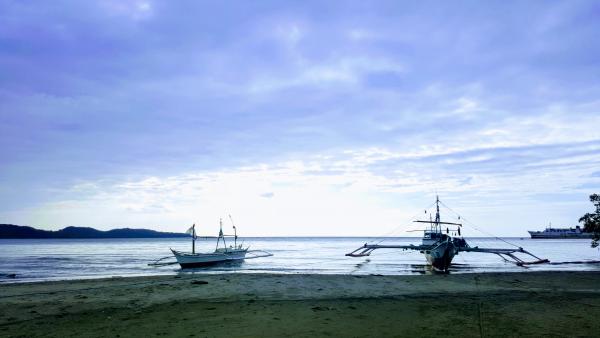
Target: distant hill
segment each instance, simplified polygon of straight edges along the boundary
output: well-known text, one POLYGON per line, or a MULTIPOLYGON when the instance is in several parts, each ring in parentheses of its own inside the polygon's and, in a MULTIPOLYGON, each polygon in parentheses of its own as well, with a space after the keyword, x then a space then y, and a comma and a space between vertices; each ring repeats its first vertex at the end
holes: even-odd
POLYGON ((115 229, 107 231, 102 231, 88 227, 67 227, 61 230, 55 231, 49 231, 37 229, 27 226, 23 226, 8 224, 0 224, 0 239, 26 239, 49 238, 162 238, 187 237, 190 235, 183 233, 161 232, 145 229, 133 229, 127 228, 115 229))

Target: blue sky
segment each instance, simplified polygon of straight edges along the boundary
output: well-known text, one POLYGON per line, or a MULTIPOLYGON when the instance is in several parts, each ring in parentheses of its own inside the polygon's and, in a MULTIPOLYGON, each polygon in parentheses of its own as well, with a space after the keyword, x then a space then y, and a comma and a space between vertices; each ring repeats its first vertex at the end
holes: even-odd
POLYGON ((587 195, 600 191, 600 3, 592 1, 388 2, 288 2, 56 1, 50 2, 0 1, 0 210, 0 222, 56 229, 71 225, 92 226, 102 229, 125 226, 179 231, 195 221, 208 234, 215 231, 219 218, 232 214, 245 235, 378 235, 397 228, 400 236, 415 226, 404 226, 413 214, 430 205, 438 192, 442 200, 484 230, 499 235, 526 236, 526 230, 543 228, 549 223, 572 226, 591 207, 587 195))

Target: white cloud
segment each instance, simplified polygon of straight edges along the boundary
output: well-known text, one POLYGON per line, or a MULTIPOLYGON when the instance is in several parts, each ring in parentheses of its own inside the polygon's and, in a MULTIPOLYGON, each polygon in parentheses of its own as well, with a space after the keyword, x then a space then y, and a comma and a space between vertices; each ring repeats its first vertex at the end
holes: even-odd
POLYGON ((150 18, 153 13, 153 6, 151 1, 143 0, 111 0, 107 1, 101 1, 100 4, 106 11, 108 13, 112 15, 125 16, 135 21, 142 20, 150 18))
MULTIPOLYGON (((226 170, 198 172, 168 177, 153 177, 116 183, 98 182, 81 183, 72 187, 71 192, 78 194, 80 198, 49 203, 27 212, 25 222, 31 224, 89 225, 106 228, 122 225, 177 231, 192 223, 201 224, 203 234, 209 235, 215 230, 218 219, 229 214, 234 215, 245 235, 283 236, 288 235, 379 235, 407 222, 414 212, 427 205, 433 193, 438 192, 445 198, 463 205, 481 204, 480 198, 485 198, 488 211, 495 212, 517 209, 526 214, 522 206, 531 204, 530 196, 577 191, 577 186, 593 181, 591 174, 596 166, 581 165, 594 160, 592 153, 560 158, 560 151, 556 153, 557 159, 545 157, 533 163, 523 163, 522 170, 515 164, 503 165, 502 161, 510 160, 515 154, 504 155, 496 153, 494 148, 464 148, 457 152, 450 149, 438 152, 425 151, 404 153, 383 148, 367 148, 363 150, 348 150, 340 153, 319 155, 309 159, 284 162, 276 164, 263 164, 226 170), (492 161, 491 171, 484 170, 476 163, 492 161), (469 154, 473 149, 484 152, 469 154), (557 166, 562 166, 562 170, 552 170, 557 166), (460 166, 453 169, 446 166, 460 166)), ((505 217, 490 221, 475 210, 475 216, 470 218, 484 220, 489 231, 511 235, 519 234, 520 224, 496 228, 509 218, 505 217)), ((575 146, 580 150, 600 151, 598 144, 575 146)), ((515 148, 512 152, 531 152, 525 148, 515 148)), ((516 213, 514 218, 530 216, 516 213)), ((400 230, 413 229, 409 225, 400 230)))
POLYGON ((375 39, 379 36, 376 33, 371 30, 367 29, 359 28, 354 28, 356 29, 351 29, 347 32, 347 36, 352 40, 358 41, 362 41, 375 39))
POLYGON ((470 98, 464 97, 462 97, 457 100, 457 108, 455 108, 453 112, 459 114, 467 115, 476 112, 480 107, 479 108, 479 103, 475 100, 470 98))
POLYGON ((189 223, 202 224, 203 233, 209 234, 214 231, 217 219, 228 214, 236 215, 241 230, 247 234, 274 235, 306 235, 317 234, 334 235, 344 228, 351 233, 368 233, 370 222, 376 222, 385 228, 393 226, 401 214, 400 208, 388 209, 380 207, 368 196, 381 180, 366 173, 354 173, 338 176, 323 176, 304 172, 319 170, 313 165, 294 162, 273 166, 261 166, 242 168, 232 171, 202 173, 163 178, 153 177, 138 181, 120 183, 98 188, 94 183, 86 186, 97 189, 88 191, 88 195, 77 201, 64 201, 47 204, 39 209, 30 211, 30 223, 43 224, 53 218, 66 226, 84 223, 102 228, 120 225, 147 227, 159 226, 162 230, 179 231, 189 223), (95 216, 87 219, 86 214, 95 216))
POLYGON ((338 85, 355 86, 359 84, 362 77, 371 72, 376 72, 387 71, 399 73, 404 71, 404 66, 396 62, 384 58, 372 57, 363 57, 356 56, 352 57, 337 58, 332 60, 313 63, 304 63, 297 67, 295 70, 284 76, 280 74, 273 76, 261 76, 252 80, 247 86, 250 94, 275 92, 293 87, 306 86, 327 87, 333 85, 338 85))

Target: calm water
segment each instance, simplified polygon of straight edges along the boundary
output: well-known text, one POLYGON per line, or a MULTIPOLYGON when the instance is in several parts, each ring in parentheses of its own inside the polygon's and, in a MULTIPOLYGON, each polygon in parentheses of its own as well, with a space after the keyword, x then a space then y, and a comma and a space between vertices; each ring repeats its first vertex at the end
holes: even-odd
MULTIPOLYGON (((0 240, 0 283, 28 281, 91 278, 103 277, 207 272, 212 273, 232 272, 247 273, 306 273, 329 274, 375 274, 396 275, 430 273, 430 269, 425 264, 424 256, 418 252, 397 250, 377 250, 370 257, 352 258, 343 255, 371 240, 367 238, 245 238, 245 242, 253 249, 267 250, 275 256, 247 260, 241 263, 221 265, 206 268, 182 271, 178 265, 151 267, 148 263, 171 254, 169 248, 191 251, 190 239, 50 239, 28 240, 0 240), (16 274, 15 278, 8 278, 8 274, 16 274)), ((450 273, 518 271, 565 270, 600 270, 600 264, 589 262, 600 260, 600 250, 590 248, 590 240, 584 239, 550 240, 538 240, 509 238, 508 241, 522 247, 540 257, 550 259, 551 264, 536 265, 526 269, 506 262, 494 254, 462 253, 455 257, 450 273), (563 263, 576 261, 580 263, 563 263)), ((502 248, 509 245, 496 239, 484 238, 467 239, 471 246, 502 248)), ((197 241, 197 251, 214 251, 215 239, 197 241)), ((421 242, 419 238, 388 238, 384 243, 408 244, 421 242)))

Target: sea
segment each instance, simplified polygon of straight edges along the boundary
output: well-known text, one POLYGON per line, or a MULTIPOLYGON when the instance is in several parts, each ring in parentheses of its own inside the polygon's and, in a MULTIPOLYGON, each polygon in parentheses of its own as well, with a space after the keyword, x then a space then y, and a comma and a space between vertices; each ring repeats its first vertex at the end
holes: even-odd
MULTIPOLYGON (((272 256, 264 257, 194 269, 181 269, 179 265, 153 266, 149 264, 163 258, 162 262, 174 261, 170 248, 183 251, 191 251, 191 240, 187 238, 139 239, 0 239, 0 283, 28 282, 134 276, 192 274, 251 273, 306 274, 409 275, 436 273, 426 263, 424 256, 417 251, 393 249, 378 249, 367 257, 349 257, 344 255, 367 243, 376 243, 380 241, 373 238, 347 237, 255 237, 242 239, 244 247, 249 246, 251 250, 262 250, 270 252, 272 256)), ((449 274, 497 272, 564 271, 600 271, 600 249, 590 248, 590 239, 474 238, 466 238, 469 245, 490 248, 506 248, 521 247, 541 258, 549 259, 550 263, 521 267, 505 261, 495 254, 462 252, 454 258, 449 274)), ((197 252, 214 252, 216 238, 196 240, 197 252)), ((420 238, 411 237, 386 238, 381 244, 420 244, 420 238)))

